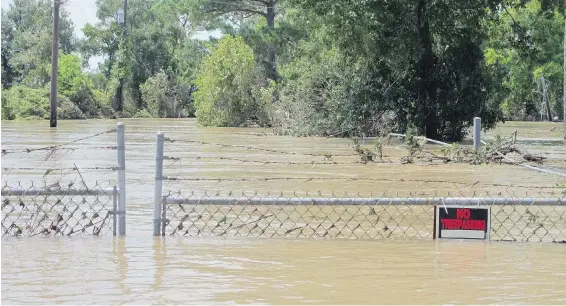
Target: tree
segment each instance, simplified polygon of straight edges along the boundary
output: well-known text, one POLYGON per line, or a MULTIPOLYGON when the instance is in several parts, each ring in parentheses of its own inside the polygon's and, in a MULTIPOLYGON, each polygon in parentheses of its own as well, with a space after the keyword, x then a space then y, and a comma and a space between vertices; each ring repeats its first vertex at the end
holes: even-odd
POLYGON ((562 59, 563 27, 564 19, 561 13, 556 9, 545 9, 540 0, 530 0, 524 6, 512 7, 498 13, 493 20, 487 23, 489 31, 489 38, 486 43, 485 53, 487 64, 491 66, 499 66, 507 71, 498 82, 502 84, 508 92, 504 99, 503 108, 508 118, 519 120, 535 119, 547 108, 543 103, 545 99, 541 92, 541 81, 548 87, 548 98, 552 101, 551 106, 547 111, 552 112, 550 116, 545 113, 543 117, 558 117, 562 117, 562 107, 561 103, 563 78, 562 59))
POLYGON ((245 19, 252 17, 259 17, 264 19, 266 23, 266 28, 263 38, 267 45, 267 77, 277 82, 278 78, 276 62, 275 29, 276 18, 280 12, 280 0, 244 0, 246 1, 236 0, 219 1, 211 0, 187 0, 187 6, 191 8, 193 12, 190 17, 197 23, 201 23, 208 27, 215 26, 225 23, 232 25, 242 26, 245 19))
POLYGON ((202 126, 240 126, 245 124, 248 119, 257 119, 264 116, 265 106, 258 102, 254 94, 257 89, 253 82, 254 55, 252 49, 246 45, 241 37, 235 37, 225 36, 219 41, 217 46, 212 53, 204 58, 195 83, 198 89, 194 95, 197 120, 202 126))
POLYGON ((81 79, 86 79, 86 75, 84 75, 81 69, 81 65, 80 60, 77 56, 69 54, 60 53, 59 57, 58 78, 58 87, 63 95, 67 95, 74 90, 74 86, 78 83, 82 81, 81 79))
MULTIPOLYGON (((21 84, 37 88, 42 87, 50 81, 50 70, 52 42, 52 0, 14 0, 7 10, 2 7, 2 52, 2 84, 4 89, 16 84, 21 84)), ((67 54, 76 50, 76 40, 73 34, 73 26, 68 13, 63 7, 60 13, 60 49, 67 54)))
POLYGON ((501 118, 498 103, 494 98, 490 83, 489 69, 485 66, 481 47, 485 37, 481 23, 488 11, 488 4, 482 1, 463 2, 457 1, 392 1, 378 0, 367 2, 299 0, 301 7, 306 10, 313 10, 330 28, 330 35, 344 55, 361 60, 367 65, 361 91, 352 90, 362 99, 356 102, 366 106, 359 108, 367 110, 365 118, 374 118, 379 115, 371 105, 377 101, 384 104, 380 107, 394 111, 400 130, 412 122, 417 128, 419 133, 431 138, 458 140, 462 138, 471 124, 474 116, 481 116, 486 127, 491 127, 501 118))
MULTIPOLYGON (((85 40, 83 44, 83 51, 87 57, 95 55, 103 55, 106 59, 100 68, 109 79, 109 90, 113 92, 115 97, 118 92, 118 82, 121 78, 125 80, 126 101, 130 104, 125 106, 135 110, 145 108, 140 87, 151 77, 162 71, 168 71, 173 74, 187 73, 187 66, 179 67, 179 54, 187 44, 193 31, 182 17, 183 13, 175 1, 139 0, 128 1, 128 28, 127 41, 121 47, 120 38, 120 29, 114 18, 115 13, 121 5, 121 1, 113 0, 97 0, 99 22, 95 26, 89 25, 84 27, 85 40)), ((115 98, 113 105, 118 108, 115 98)))

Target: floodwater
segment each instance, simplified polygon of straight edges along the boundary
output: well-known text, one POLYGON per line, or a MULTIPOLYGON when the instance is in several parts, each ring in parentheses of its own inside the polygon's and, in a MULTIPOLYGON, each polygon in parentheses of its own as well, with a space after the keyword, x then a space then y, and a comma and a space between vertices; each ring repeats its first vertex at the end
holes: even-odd
POLYGON ((565 245, 551 244, 524 244, 442 241, 402 241, 382 240, 376 241, 241 239, 216 239, 129 237, 125 239, 75 237, 71 238, 43 238, 11 239, 2 241, 2 304, 9 304, 150 304, 442 304, 566 304, 566 294, 563 281, 566 277, 565 245))
MULTIPOLYGON (((406 152, 395 143, 384 148, 384 163, 361 164, 346 139, 276 137, 264 129, 198 128, 193 120, 126 120, 127 204, 128 236, 124 239, 109 237, 33 238, 3 238, 2 243, 2 304, 57 303, 82 304, 140 304, 191 303, 288 304, 487 303, 566 304, 566 294, 561 281, 566 277, 566 250, 562 244, 515 244, 492 242, 446 241, 378 241, 182 238, 151 238, 156 132, 163 131, 170 140, 165 143, 165 156, 174 157, 165 161, 164 175, 176 179, 164 181, 164 192, 220 192, 307 192, 329 194, 430 194, 447 195, 496 193, 522 195, 562 193, 566 182, 563 177, 533 171, 510 165, 437 165, 415 164, 402 165, 396 162, 406 152)), ((116 184, 116 172, 105 168, 116 166, 116 151, 105 147, 115 145, 115 132, 69 144, 54 152, 25 150, 66 143, 114 128, 118 120, 87 120, 83 121, 60 121, 58 129, 49 129, 46 121, 22 122, 2 121, 2 184, 23 185, 84 180, 90 185, 98 181, 104 186, 116 184)), ((509 122, 488 133, 507 135, 518 129, 518 143, 529 152, 546 156, 545 166, 557 171, 566 171, 566 149, 561 139, 560 123, 519 123, 509 122)))

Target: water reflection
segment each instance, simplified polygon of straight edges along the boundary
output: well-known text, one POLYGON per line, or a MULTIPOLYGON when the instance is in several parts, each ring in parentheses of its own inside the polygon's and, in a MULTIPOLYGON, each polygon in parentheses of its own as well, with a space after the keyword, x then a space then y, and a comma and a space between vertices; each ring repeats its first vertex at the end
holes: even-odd
POLYGON ((565 245, 553 244, 526 244, 461 241, 368 241, 245 239, 187 239, 133 236, 124 238, 99 238, 81 237, 57 239, 2 239, 2 304, 56 303, 79 304, 89 303, 104 304, 126 303, 131 304, 184 304, 237 303, 290 304, 303 303, 373 304, 422 303, 426 304, 447 303, 529 303, 562 304, 566 302, 566 297, 561 280, 566 276, 565 245))
POLYGON ((113 237, 113 254, 117 261, 118 273, 119 271, 118 284, 120 290, 123 294, 127 295, 131 294, 131 292, 127 285, 126 281, 128 272, 128 261, 126 257, 127 252, 126 241, 125 237, 113 237))
POLYGON ((154 281, 152 287, 153 290, 156 291, 161 288, 165 272, 165 261, 167 257, 166 239, 164 239, 161 237, 153 237, 153 257, 155 266, 154 281))

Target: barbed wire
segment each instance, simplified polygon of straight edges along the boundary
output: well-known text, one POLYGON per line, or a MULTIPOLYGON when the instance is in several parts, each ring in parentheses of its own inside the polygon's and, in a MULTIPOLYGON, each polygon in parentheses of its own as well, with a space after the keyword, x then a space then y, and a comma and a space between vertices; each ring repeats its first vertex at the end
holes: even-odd
MULTIPOLYGON (((348 165, 364 164, 364 162, 360 161, 347 162, 325 161, 313 161, 303 162, 281 161, 270 161, 247 159, 230 157, 216 156, 200 156, 184 157, 180 157, 164 156, 164 160, 169 160, 178 161, 182 159, 191 159, 198 160, 203 159, 224 160, 235 161, 243 163, 255 163, 265 165, 271 164, 292 165, 348 165)), ((382 161, 380 162, 374 162, 377 163, 390 163, 390 161, 382 161)), ((170 165, 171 167, 175 162, 170 165)))
POLYGON ((264 152, 277 154, 292 155, 297 155, 314 156, 319 157, 332 158, 333 156, 338 157, 348 157, 359 156, 356 154, 340 154, 322 153, 324 154, 317 153, 295 152, 279 150, 260 148, 252 146, 246 145, 237 145, 229 144, 213 143, 201 141, 191 140, 176 140, 165 137, 165 141, 173 143, 177 142, 182 143, 195 143, 201 145, 207 145, 223 147, 228 147, 239 148, 264 152))
POLYGON ((117 167, 82 167, 80 168, 72 167, 50 168, 28 167, 15 167, 11 168, 2 168, 3 171, 47 171, 51 172, 58 171, 65 171, 70 170, 68 171, 87 170, 108 170, 115 171, 119 168, 117 167))
POLYGON ((539 198, 554 197, 566 200, 566 194, 552 191, 525 191, 522 196, 517 196, 516 192, 512 190, 502 190, 495 192, 476 190, 469 192, 462 190, 444 192, 440 192, 436 190, 430 191, 408 191, 404 192, 396 191, 387 191, 377 192, 373 191, 365 192, 350 192, 346 190, 342 192, 337 192, 333 191, 329 192, 317 191, 298 191, 294 190, 290 191, 279 191, 269 190, 265 192, 255 191, 211 190, 185 191, 179 190, 175 192, 169 190, 165 193, 166 197, 183 198, 200 198, 205 199, 209 197, 242 197, 247 199, 256 198, 263 198, 267 201, 279 198, 286 198, 290 197, 297 198, 327 197, 332 198, 348 198, 353 197, 370 199, 373 198, 395 198, 412 197, 435 198, 453 197, 468 198, 478 197, 487 199, 499 197, 518 198, 526 197, 533 198, 539 198))
POLYGON ((250 182, 273 181, 301 181, 305 182, 316 181, 357 181, 380 182, 405 182, 428 183, 446 183, 466 186, 485 185, 500 187, 533 188, 556 189, 565 190, 566 186, 560 185, 559 184, 552 186, 540 186, 524 185, 510 184, 488 183, 481 183, 478 181, 472 183, 464 182, 457 182, 444 180, 416 179, 400 179, 378 178, 343 177, 272 177, 250 178, 217 178, 195 177, 186 178, 165 176, 164 175, 163 180, 176 181, 215 181, 219 183, 222 182, 250 182))
MULTIPOLYGON (((116 132, 116 129, 113 129, 106 131, 73 140, 62 144, 44 147, 36 148, 29 148, 20 150, 10 151, 2 149, 1 154, 3 156, 8 154, 21 153, 29 153, 39 151, 54 151, 63 147, 77 142, 82 141, 100 136, 106 134, 116 132)), ((103 146, 99 147, 95 147, 93 148, 108 149, 116 149, 116 146, 103 146)), ((75 150, 80 148, 66 148, 64 149, 75 150)))

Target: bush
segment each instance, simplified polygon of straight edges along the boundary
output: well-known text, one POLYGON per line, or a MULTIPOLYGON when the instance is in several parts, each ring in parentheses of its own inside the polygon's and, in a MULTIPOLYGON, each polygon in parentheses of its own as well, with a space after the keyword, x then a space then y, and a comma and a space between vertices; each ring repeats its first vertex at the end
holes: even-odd
POLYGON ((11 120, 15 119, 15 115, 12 108, 11 109, 11 105, 8 104, 8 100, 7 96, 8 94, 8 90, 6 90, 2 89, 1 100, 1 112, 2 110, 1 119, 4 120, 11 120))
POLYGON ((100 115, 101 116, 105 118, 115 118, 116 116, 114 111, 111 105, 111 100, 108 93, 101 90, 96 89, 92 90, 92 91, 95 103, 100 115))
POLYGON ((58 119, 85 119, 86 117, 84 113, 73 103, 67 98, 65 97, 59 97, 58 102, 58 111, 57 115, 58 119))
POLYGON ((151 113, 148 110, 144 109, 139 109, 138 112, 133 115, 133 118, 151 118, 153 117, 151 113))
POLYGON ((156 75, 148 79, 145 83, 140 86, 142 96, 142 100, 152 117, 167 118, 174 118, 194 116, 194 108, 192 102, 192 86, 177 82, 176 77, 168 76, 165 72, 161 72, 156 75))
POLYGON ((279 100, 274 106, 273 118, 275 126, 280 129, 276 132, 298 136, 349 136, 374 135, 379 134, 381 128, 380 119, 383 112, 379 109, 382 104, 377 100, 378 96, 374 99, 369 99, 370 94, 365 95, 367 86, 362 78, 364 66, 351 59, 347 59, 335 49, 331 49, 323 51, 319 58, 314 60, 307 56, 298 58, 280 69, 286 80, 279 100))
POLYGON ((65 96, 80 109, 84 117, 90 118, 113 117, 113 111, 109 104, 109 98, 100 92, 95 93, 94 86, 91 78, 87 74, 82 72, 81 67, 80 60, 77 56, 69 54, 61 54, 58 75, 58 79, 60 94, 65 96))
POLYGON ((21 86, 15 86, 3 92, 2 98, 3 112, 5 108, 8 113, 6 119, 34 119, 38 118, 47 119, 49 118, 49 100, 50 94, 48 89, 42 88, 38 89, 21 86))
POLYGON ((246 124, 249 119, 265 118, 266 100, 261 92, 253 82, 254 57, 252 49, 246 45, 241 37, 235 37, 225 36, 219 41, 217 46, 210 55, 206 56, 200 69, 195 83, 198 89, 194 96, 197 122, 204 126, 241 126, 246 124))
POLYGON ((69 100, 73 103, 89 118, 95 118, 101 116, 101 112, 99 108, 99 104, 101 104, 96 101, 96 97, 92 90, 87 83, 83 82, 84 80, 79 79, 75 79, 75 83, 73 87, 73 91, 68 93, 69 100))
MULTIPOLYGON (((2 91, 2 118, 10 120, 19 119, 49 119, 50 113, 50 93, 48 89, 44 88, 35 89, 22 86, 15 86, 10 89, 2 91)), ((84 119, 85 116, 83 112, 65 96, 58 96, 58 119, 84 119)))

